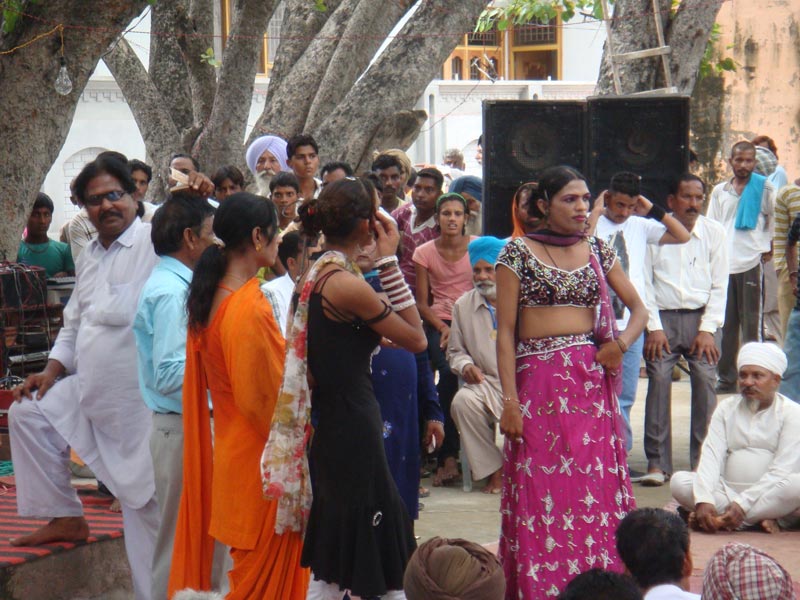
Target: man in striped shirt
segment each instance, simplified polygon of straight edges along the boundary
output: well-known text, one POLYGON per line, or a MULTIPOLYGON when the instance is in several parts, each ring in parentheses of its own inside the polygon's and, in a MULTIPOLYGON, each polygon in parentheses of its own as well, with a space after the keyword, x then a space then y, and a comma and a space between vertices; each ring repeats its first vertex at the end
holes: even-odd
POLYGON ((788 320, 796 300, 794 293, 795 279, 790 280, 791 274, 788 268, 785 256, 788 232, 790 224, 796 215, 800 214, 800 186, 793 184, 789 184, 780 189, 777 195, 775 206, 774 257, 774 262, 778 278, 778 307, 780 314, 783 340, 786 336, 788 320))

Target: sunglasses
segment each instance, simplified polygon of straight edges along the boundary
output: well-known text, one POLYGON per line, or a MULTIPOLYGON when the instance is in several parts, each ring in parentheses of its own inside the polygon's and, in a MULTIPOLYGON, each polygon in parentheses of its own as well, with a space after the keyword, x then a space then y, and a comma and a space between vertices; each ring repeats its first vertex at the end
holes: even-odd
POLYGON ((122 199, 128 192, 118 190, 114 190, 101 194, 93 195, 85 197, 84 202, 85 205, 95 207, 101 205, 104 199, 107 199, 111 202, 116 202, 122 199))

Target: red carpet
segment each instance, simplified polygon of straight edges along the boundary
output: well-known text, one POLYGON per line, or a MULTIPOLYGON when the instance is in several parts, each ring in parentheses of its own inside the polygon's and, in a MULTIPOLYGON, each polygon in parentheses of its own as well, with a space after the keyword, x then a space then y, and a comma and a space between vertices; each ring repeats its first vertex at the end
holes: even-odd
POLYGON ((0 568, 19 564, 53 554, 67 551, 80 545, 121 537, 123 532, 122 513, 113 513, 107 510, 112 500, 108 497, 98 496, 95 490, 79 490, 79 494, 84 506, 84 512, 90 528, 90 536, 85 542, 75 543, 61 542, 35 547, 12 547, 8 540, 32 532, 44 524, 46 520, 32 519, 18 516, 16 508, 16 489, 3 483, 0 487, 0 568))

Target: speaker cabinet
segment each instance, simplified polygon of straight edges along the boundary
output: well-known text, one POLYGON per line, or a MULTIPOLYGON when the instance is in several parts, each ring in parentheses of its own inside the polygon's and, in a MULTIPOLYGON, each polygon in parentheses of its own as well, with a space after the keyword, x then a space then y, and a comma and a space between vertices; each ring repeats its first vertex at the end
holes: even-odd
POLYGON ((663 97, 653 96, 649 97, 593 97, 588 100, 588 110, 590 143, 589 169, 587 175, 590 180, 590 187, 595 194, 607 188, 613 174, 622 171, 630 171, 642 176, 642 194, 652 201, 665 207, 670 182, 688 169, 689 153, 689 96, 675 96, 663 97))
POLYGON ((561 164, 572 166, 584 172, 586 167, 585 160, 587 154, 586 103, 578 101, 484 101, 483 106, 483 169, 484 173, 483 210, 484 234, 506 238, 511 232, 511 203, 515 192, 523 183, 537 179, 540 173, 548 167, 561 164))

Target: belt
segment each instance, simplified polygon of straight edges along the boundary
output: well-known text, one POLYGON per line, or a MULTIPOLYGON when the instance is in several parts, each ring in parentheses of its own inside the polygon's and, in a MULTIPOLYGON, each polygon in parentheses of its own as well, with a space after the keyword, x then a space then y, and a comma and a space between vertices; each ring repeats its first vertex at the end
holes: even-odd
POLYGON ((660 309, 659 312, 664 313, 685 314, 689 314, 703 312, 705 309, 705 307, 699 307, 701 308, 691 309, 686 308, 676 309, 660 309))

